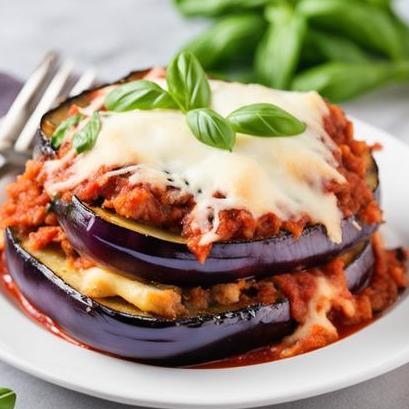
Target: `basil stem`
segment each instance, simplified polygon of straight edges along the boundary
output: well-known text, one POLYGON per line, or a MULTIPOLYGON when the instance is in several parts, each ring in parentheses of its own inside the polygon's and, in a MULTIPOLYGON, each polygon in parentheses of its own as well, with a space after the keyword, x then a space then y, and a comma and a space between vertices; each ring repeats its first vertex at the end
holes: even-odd
POLYGON ((409 80, 409 63, 376 62, 372 62, 364 64, 353 64, 333 62, 313 67, 299 74, 292 83, 292 89, 302 91, 316 90, 333 102, 339 102, 354 97, 392 81, 409 80))
POLYGON ((266 103, 259 103, 241 107, 231 113, 227 118, 235 131, 238 132, 255 136, 264 137, 291 136, 299 134, 305 131, 306 125, 295 117, 289 113, 275 105, 266 103))
POLYGON ((15 392, 7 388, 1 388, 0 386, 0 409, 14 409, 16 400, 16 396, 15 392))
POLYGON ((237 63, 253 59, 255 49, 264 32, 266 24, 262 16, 248 13, 250 14, 243 14, 227 16, 217 21, 213 26, 186 45, 184 49, 191 52, 197 57, 201 64, 205 69, 209 69, 217 67, 224 67, 229 63, 237 63))
POLYGON ((186 16, 195 16, 208 17, 217 16, 231 12, 238 12, 253 9, 258 9, 272 1, 270 0, 175 0, 175 3, 181 13, 182 13, 186 16))
POLYGON ((107 96, 105 100, 105 105, 108 110, 118 112, 123 112, 138 109, 145 110, 159 108, 168 109, 177 108, 176 104, 168 93, 155 83, 151 81, 143 80, 137 80, 119 86, 111 91, 107 96))
POLYGON ((256 52, 255 63, 255 68, 259 82, 272 87, 283 89, 288 88, 298 64, 301 52, 302 45, 306 29, 306 25, 303 17, 295 12, 292 8, 283 4, 280 6, 273 5, 267 9, 267 14, 271 23, 269 28, 260 44, 256 52))
POLYGON ((208 108, 202 108, 189 111, 186 116, 187 123, 194 135, 199 141, 210 146, 226 150, 232 151, 235 143, 235 133, 228 121, 214 111, 208 108))
POLYGON ((209 106, 211 95, 210 86, 205 72, 196 57, 191 52, 183 51, 174 58, 169 65, 167 71, 167 84, 169 92, 180 108, 184 112, 188 111, 192 109, 201 108, 209 106))
POLYGON ((94 112, 91 117, 87 124, 81 129, 73 136, 73 145, 77 153, 81 153, 90 150, 95 144, 101 127, 101 123, 100 116, 98 112, 94 112))
POLYGON ((379 7, 353 0, 301 0, 297 7, 298 12, 302 14, 308 19, 311 24, 340 32, 363 46, 368 47, 375 51, 379 51, 393 59, 402 59, 407 56, 400 35, 400 30, 390 14, 379 7))
POLYGON ((81 114, 78 113, 74 115, 61 122, 54 132, 51 138, 51 145, 54 149, 58 149, 60 147, 64 140, 68 132, 71 128, 72 127, 78 124, 82 118, 81 114))

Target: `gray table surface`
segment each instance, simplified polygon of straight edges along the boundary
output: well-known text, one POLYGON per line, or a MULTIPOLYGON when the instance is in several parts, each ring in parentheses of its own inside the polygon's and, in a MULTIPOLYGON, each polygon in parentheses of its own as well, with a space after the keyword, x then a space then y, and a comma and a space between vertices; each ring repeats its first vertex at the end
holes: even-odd
MULTIPOLYGON (((28 75, 43 53, 50 49, 56 49, 77 62, 79 67, 95 66, 102 79, 115 79, 134 69, 165 63, 186 40, 205 27, 205 21, 186 21, 176 14, 169 0, 0 0, 0 70, 12 73, 23 79, 28 75)), ((343 409, 347 408, 362 409, 407 409, 409 405, 409 364, 390 373, 359 385, 333 393, 297 402, 274 406, 275 409, 343 409)), ((30 376, 0 362, 0 385, 14 388, 18 395, 17 409, 119 409, 128 407, 93 398, 55 386, 30 376)), ((409 143, 409 85, 392 87, 366 96, 344 105, 348 113, 386 130, 409 143)), ((409 16, 409 0, 402 0, 398 3, 405 14, 409 16)))

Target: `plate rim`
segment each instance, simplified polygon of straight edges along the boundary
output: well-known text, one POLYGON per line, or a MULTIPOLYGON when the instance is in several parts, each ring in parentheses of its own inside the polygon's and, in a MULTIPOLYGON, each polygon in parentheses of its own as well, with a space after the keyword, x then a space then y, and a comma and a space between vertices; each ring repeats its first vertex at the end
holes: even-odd
MULTIPOLYGON (((128 396, 119 396, 112 392, 100 391, 97 386, 93 389, 88 386, 80 385, 72 380, 63 379, 58 376, 47 373, 46 369, 33 367, 30 363, 19 357, 7 352, 3 347, 2 341, 0 341, 0 360, 5 362, 25 372, 59 386, 108 400, 127 404, 142 405, 147 407, 180 408, 206 408, 215 407, 229 409, 250 407, 257 407, 270 404, 282 403, 306 398, 319 395, 348 387, 378 376, 401 366, 409 361, 409 346, 389 355, 389 357, 357 371, 354 376, 350 376, 341 381, 334 378, 313 388, 306 385, 299 385, 299 390, 295 393, 279 396, 272 396, 271 392, 257 398, 248 398, 244 402, 240 395, 223 402, 210 399, 193 402, 181 400, 179 396, 175 396, 173 400, 165 400, 153 396, 137 398, 128 396)), ((159 368, 161 372, 184 373, 224 373, 229 374, 247 371, 256 372, 264 368, 274 366, 287 366, 295 360, 308 360, 326 351, 330 351, 338 345, 348 343, 348 338, 340 342, 337 342, 326 347, 297 357, 271 363, 266 363, 247 367, 223 369, 201 369, 159 368)), ((409 159, 409 147, 403 142, 382 130, 353 117, 349 115, 356 128, 367 130, 363 133, 372 133, 377 137, 388 140, 396 149, 402 149, 409 159)), ((392 315, 393 311, 400 309, 405 297, 382 319, 372 324, 352 337, 356 336, 362 332, 366 332, 392 315)), ((70 347, 88 354, 92 353, 100 360, 113 359, 120 362, 127 362, 111 358, 96 352, 82 349, 70 344, 70 347)), ((32 325, 54 339, 54 335, 48 333, 27 318, 23 316, 32 325)), ((146 371, 157 368, 142 364, 132 363, 138 367, 147 368, 146 371)), ((65 344, 69 345, 64 341, 60 341, 65 344)))

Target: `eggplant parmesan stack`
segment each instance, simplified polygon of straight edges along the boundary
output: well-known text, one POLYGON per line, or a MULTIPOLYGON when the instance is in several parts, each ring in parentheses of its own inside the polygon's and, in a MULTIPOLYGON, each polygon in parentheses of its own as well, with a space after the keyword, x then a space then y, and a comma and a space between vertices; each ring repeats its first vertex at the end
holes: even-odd
POLYGON ((378 202, 380 186, 371 147, 353 138, 353 127, 339 108, 326 102, 316 92, 300 93, 279 91, 256 85, 207 80, 194 60, 184 66, 180 56, 167 68, 135 72, 119 82, 88 91, 68 100, 42 117, 36 157, 28 162, 24 173, 8 187, 8 198, 0 210, 4 239, 4 267, 28 302, 53 320, 66 334, 95 349, 127 358, 156 364, 181 365, 210 361, 274 344, 274 359, 296 355, 329 344, 339 338, 338 327, 367 322, 395 301, 400 290, 407 285, 404 264, 406 256, 403 250, 385 250, 377 229, 383 220, 378 202), (189 74, 183 78, 183 70, 193 70, 194 84, 189 88, 189 74))

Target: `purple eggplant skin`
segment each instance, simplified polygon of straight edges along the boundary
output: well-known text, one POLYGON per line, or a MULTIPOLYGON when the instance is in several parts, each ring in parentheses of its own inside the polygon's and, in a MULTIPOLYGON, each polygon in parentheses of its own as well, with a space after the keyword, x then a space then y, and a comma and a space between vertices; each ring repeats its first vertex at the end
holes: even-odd
MULTIPOLYGON (((70 335, 76 339, 100 351, 113 354, 121 357, 157 365, 178 366, 206 362, 238 354, 273 343, 292 333, 296 324, 291 318, 289 301, 285 298, 272 305, 258 305, 238 310, 216 314, 206 314, 189 318, 170 320, 153 317, 131 315, 115 311, 100 304, 70 287, 50 269, 21 247, 11 229, 6 229, 6 260, 8 269, 23 295, 38 309, 51 318, 70 335)), ((365 247, 347 267, 345 271, 348 287, 352 292, 360 291, 370 280, 374 263, 374 256, 371 244, 367 243, 365 247)))
POLYGON ((83 295, 69 286, 52 271, 22 248, 10 229, 6 229, 6 257, 8 269, 23 295, 39 310, 51 318, 65 331, 73 337, 97 350, 146 363, 171 366, 188 365, 213 360, 240 353, 263 346, 280 339, 294 330, 295 324, 291 319, 289 301, 284 299, 272 305, 258 305, 234 311, 212 315, 208 314, 183 319, 171 320, 153 317, 131 315, 112 310, 83 295))
POLYGON ((74 196, 70 204, 57 199, 53 204, 53 208, 70 242, 77 251, 105 266, 153 281, 184 286, 209 285, 243 279, 264 277, 308 268, 322 264, 337 255, 368 239, 379 226, 363 224, 360 230, 355 227, 354 218, 342 220, 343 242, 335 245, 327 236, 325 228, 320 225, 308 226, 299 238, 295 239, 290 233, 283 233, 278 236, 268 239, 244 242, 215 243, 205 263, 200 263, 185 244, 170 242, 142 234, 108 222, 97 215, 74 196))
POLYGON ((345 269, 345 274, 347 286, 352 293, 356 293, 363 289, 368 285, 370 281, 372 276, 375 258, 372 246, 369 240, 365 245, 363 249, 359 254, 345 269))

